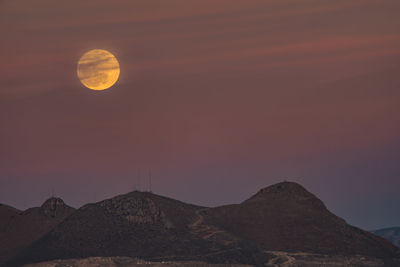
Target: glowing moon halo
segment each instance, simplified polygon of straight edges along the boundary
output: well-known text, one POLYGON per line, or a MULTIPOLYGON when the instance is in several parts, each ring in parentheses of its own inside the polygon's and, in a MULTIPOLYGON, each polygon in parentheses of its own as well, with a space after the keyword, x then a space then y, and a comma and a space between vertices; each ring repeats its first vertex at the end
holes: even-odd
POLYGON ((115 84, 119 77, 120 71, 120 67, 118 62, 115 56, 109 52, 105 50, 99 49, 95 49, 87 52, 79 59, 77 69, 77 74, 79 79, 83 85, 90 89, 95 90, 104 90, 109 88, 115 84))

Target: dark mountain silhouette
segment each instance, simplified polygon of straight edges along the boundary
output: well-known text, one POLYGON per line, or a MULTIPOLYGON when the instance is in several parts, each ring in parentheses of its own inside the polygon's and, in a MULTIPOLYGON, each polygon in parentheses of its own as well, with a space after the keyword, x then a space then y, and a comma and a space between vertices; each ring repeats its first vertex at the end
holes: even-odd
POLYGON ((243 263, 261 266, 272 258, 272 251, 301 252, 318 253, 328 255, 363 255, 367 257, 378 257, 389 261, 399 256, 399 250, 387 240, 349 225, 342 219, 329 212, 321 201, 297 183, 284 182, 263 189, 249 199, 240 204, 211 208, 206 208, 188 204, 147 192, 133 192, 82 207, 68 217, 51 231, 19 253, 8 265, 20 265, 24 263, 38 262, 56 259, 83 258, 94 256, 126 256, 153 261, 202 261, 212 263, 243 263))
MULTIPOLYGON (((6 205, 0 204, 0 241, 1 239, 0 246, 0 265, 5 261, 14 255, 18 250, 18 245, 15 249, 14 242, 10 239, 13 239, 16 233, 10 230, 13 223, 15 217, 19 215, 21 211, 12 207, 6 205)), ((26 245, 30 244, 28 242, 26 245)))
POLYGON ((23 249, 34 241, 46 234, 67 217, 74 212, 75 209, 68 206, 64 203, 62 199, 53 197, 45 201, 41 207, 31 208, 22 212, 16 209, 3 205, 0 206, 0 255, 0 264, 16 254, 19 251, 23 249))
POLYGON ((18 265, 29 262, 37 262, 60 258, 82 258, 92 256, 130 256, 154 261, 169 260, 184 260, 199 259, 214 262, 224 261, 233 263, 240 262, 256 263, 254 254, 256 250, 249 245, 228 233, 223 232, 212 226, 203 226, 202 219, 197 212, 204 208, 146 192, 135 191, 93 204, 89 204, 79 209, 65 220, 52 231, 20 254, 13 264, 18 265))
POLYGON ((330 255, 334 254, 351 255, 359 254, 369 256, 392 257, 398 249, 385 240, 370 233, 349 225, 342 219, 328 211, 322 201, 298 184, 290 182, 283 182, 263 189, 249 199, 240 204, 224 206, 204 211, 207 223, 215 225, 244 239, 251 240, 269 250, 294 251, 305 251, 330 255))
POLYGON ((21 211, 12 207, 2 204, 0 204, 0 234, 6 231, 7 227, 10 223, 10 220, 21 212, 21 211))
POLYGON ((400 227, 390 227, 392 228, 387 228, 376 230, 370 231, 374 234, 382 237, 388 240, 398 247, 400 248, 400 227))

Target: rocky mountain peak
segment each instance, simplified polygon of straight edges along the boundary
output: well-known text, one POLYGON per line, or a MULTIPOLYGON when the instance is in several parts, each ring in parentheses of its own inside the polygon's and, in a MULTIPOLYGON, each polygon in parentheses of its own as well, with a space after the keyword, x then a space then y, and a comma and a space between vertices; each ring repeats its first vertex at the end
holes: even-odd
POLYGON ((284 181, 264 188, 259 191, 262 193, 293 193, 297 194, 301 193, 302 194, 306 193, 309 194, 309 192, 301 185, 295 182, 284 181))
POLYGON ((55 217, 59 215, 63 216, 67 213, 71 213, 74 209, 65 204, 63 200, 60 198, 55 197, 51 197, 44 202, 40 208, 40 211, 47 216, 51 217, 55 217))
POLYGON ((132 223, 146 223, 155 224, 159 223, 163 224, 168 228, 172 227, 172 223, 166 219, 166 216, 164 212, 158 204, 156 195, 149 192, 134 191, 127 194, 118 196, 111 199, 104 200, 100 204, 108 213, 116 215, 123 218, 132 223))
POLYGON ((304 187, 297 183, 293 182, 284 181, 267 187, 262 189, 250 198, 243 203, 261 203, 270 204, 275 203, 280 206, 288 205, 288 206, 292 205, 296 206, 298 205, 307 206, 310 208, 321 210, 327 210, 323 202, 313 194, 306 190, 304 187))
POLYGON ((284 181, 264 188, 260 190, 254 195, 246 201, 251 201, 264 200, 272 198, 316 198, 314 195, 307 191, 304 187, 297 183, 293 182, 284 181))

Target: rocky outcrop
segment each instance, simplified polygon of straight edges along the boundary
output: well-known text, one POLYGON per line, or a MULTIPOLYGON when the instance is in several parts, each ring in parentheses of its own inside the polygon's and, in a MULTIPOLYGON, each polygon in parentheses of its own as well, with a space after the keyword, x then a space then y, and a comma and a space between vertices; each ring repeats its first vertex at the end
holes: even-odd
POLYGON ((140 197, 140 195, 137 191, 131 194, 133 197, 119 197, 114 198, 100 202, 100 206, 103 207, 108 214, 112 214, 126 220, 130 223, 137 224, 162 224, 166 228, 172 228, 173 226, 172 222, 168 219, 164 211, 155 203, 154 199, 147 197, 140 197), (133 196, 136 195, 137 197, 133 196))
POLYGON ((59 220, 62 220, 72 213, 75 209, 70 207, 64 203, 64 202, 61 198, 51 197, 43 203, 41 207, 40 206, 40 211, 44 216, 52 218, 55 218, 59 220))

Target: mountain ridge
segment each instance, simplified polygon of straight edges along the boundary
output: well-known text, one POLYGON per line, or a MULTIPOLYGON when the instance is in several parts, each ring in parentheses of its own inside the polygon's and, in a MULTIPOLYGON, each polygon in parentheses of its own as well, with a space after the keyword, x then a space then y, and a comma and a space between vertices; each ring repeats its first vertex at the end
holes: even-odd
POLYGON ((245 251, 249 245, 242 248, 240 244, 232 242, 226 242, 226 236, 223 242, 202 238, 202 234, 197 232, 194 225, 200 219, 197 211, 204 208, 147 192, 134 191, 95 203, 88 204, 79 209, 61 223, 49 233, 22 252, 14 264, 19 265, 29 262, 47 261, 50 254, 53 259, 62 258, 98 256, 133 256, 149 260, 179 260, 202 259, 207 258, 208 261, 214 261, 213 257, 217 257, 213 253, 219 254, 226 251, 230 253, 228 257, 234 262, 240 262, 242 258, 249 262, 254 263, 250 256, 251 252, 245 251))
POLYGON ((283 182, 263 188, 242 203, 211 208, 198 206, 148 192, 135 191, 98 202, 85 205, 74 212, 45 235, 20 252, 9 264, 16 266, 21 264, 52 260, 74 258, 126 256, 152 261, 199 261, 211 263, 248 264, 260 266, 271 259, 272 255, 268 251, 305 252, 332 255, 362 255, 387 259, 400 257, 399 249, 386 240, 350 225, 327 209, 323 202, 299 184, 291 182, 283 182))

